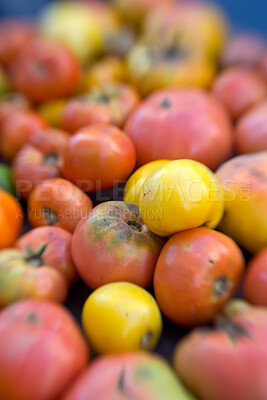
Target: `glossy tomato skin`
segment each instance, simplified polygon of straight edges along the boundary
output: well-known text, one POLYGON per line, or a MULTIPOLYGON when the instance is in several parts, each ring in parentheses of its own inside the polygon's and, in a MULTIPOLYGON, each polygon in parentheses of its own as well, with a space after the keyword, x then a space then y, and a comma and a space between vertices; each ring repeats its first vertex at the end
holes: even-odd
POLYGON ((18 53, 24 46, 24 45, 37 36, 37 32, 36 28, 33 24, 28 21, 23 21, 20 19, 2 19, 0 23, 0 35, 1 39, 0 48, 0 62, 8 65, 15 57, 18 53))
POLYGON ((174 353, 174 367, 177 373, 187 387, 192 390, 199 399, 212 400, 223 400, 227 399, 244 400, 258 399, 263 400, 267 398, 266 372, 267 364, 266 333, 267 329, 267 315, 265 307, 253 307, 241 300, 232 300, 225 308, 222 315, 215 324, 214 329, 195 329, 179 343, 174 353))
POLYGON ((267 306, 267 249, 265 248, 257 254, 250 260, 244 282, 244 295, 247 300, 251 303, 257 305, 263 306, 267 306))
POLYGON ((127 84, 114 82, 110 82, 94 87, 87 93, 76 99, 72 99, 68 101, 62 113, 62 128, 67 131, 73 133, 86 126, 97 123, 107 123, 122 127, 127 117, 140 101, 139 96, 135 89, 127 84))
POLYGON ((247 111, 267 97, 267 88, 263 78, 261 75, 253 71, 243 67, 232 67, 220 73, 215 80, 213 86, 212 90, 214 94, 226 107, 233 119, 237 119, 247 111))
POLYGON ((70 232, 58 227, 40 227, 31 230, 22 236, 15 242, 14 247, 22 251, 26 256, 34 258, 39 265, 46 265, 54 268, 61 273, 66 279, 69 285, 71 285, 77 281, 77 274, 71 255, 71 244, 72 236, 70 232))
POLYGON ((59 398, 62 393, 66 388, 85 368, 89 358, 89 351, 87 345, 77 324, 69 312, 61 306, 49 302, 33 300, 29 300, 16 303, 8 307, 0 313, 0 356, 1 360, 0 371, 0 399, 19 400, 50 400, 59 398))
POLYGON ((90 198, 76 186, 64 179, 58 178, 53 178, 41 182, 32 190, 28 199, 28 217, 30 222, 33 227, 48 226, 57 226, 72 232, 74 231, 75 227, 80 220, 82 218, 88 214, 92 207, 92 202, 90 198))
POLYGON ((132 140, 136 148, 137 154, 137 166, 140 166, 151 161, 164 158, 169 159, 189 158, 203 163, 210 168, 214 170, 225 160, 230 157, 232 153, 233 141, 229 118, 221 104, 212 96, 198 89, 164 89, 156 92, 150 96, 139 105, 129 118, 124 129, 132 140))
POLYGON ((17 153, 23 146, 29 142, 32 135, 37 131, 46 127, 47 125, 46 121, 40 116, 36 113, 32 111, 18 111, 13 113, 12 113, 5 118, 2 125, 1 136, 1 140, 0 151, 3 158, 8 161, 12 161, 17 153))
POLYGON ((63 176, 61 172, 62 161, 56 153, 52 153, 45 155, 39 150, 34 147, 30 145, 25 145, 17 154, 15 158, 13 163, 13 167, 14 177, 16 185, 16 191, 18 195, 22 198, 27 199, 30 193, 37 183, 44 180, 63 176))
POLYGON ((79 63, 73 54, 64 45, 43 39, 36 39, 27 44, 19 53, 11 65, 11 80, 16 90, 24 94, 26 97, 35 102, 45 101, 71 94, 76 88, 79 82, 81 74, 79 63))
POLYGON ((22 229, 23 221, 24 217, 22 208, 17 199, 10 194, 1 189, 0 190, 0 228, 1 232, 0 239, 0 250, 12 246, 19 235, 22 229))
POLYGON ((14 302, 26 299, 36 299, 45 300, 62 303, 66 300, 68 287, 66 280, 60 272, 50 266, 44 265, 38 266, 37 258, 28 253, 27 254, 15 249, 5 249, 0 252, 0 308, 3 308, 14 302))
POLYGON ((123 399, 122 392, 131 393, 132 398, 143 400, 195 400, 195 397, 188 392, 181 384, 166 361, 157 355, 141 352, 133 352, 135 353, 117 354, 104 356, 95 360, 68 390, 62 400, 108 400, 106 399, 119 400, 123 399))
POLYGON ((266 100, 256 105, 243 115, 238 121, 234 134, 235 142, 235 146, 238 154, 242 154, 258 152, 267 150, 267 102, 266 100))
POLYGON ((72 256, 79 274, 86 283, 92 288, 96 288, 106 283, 118 281, 126 281, 134 283, 147 288, 152 282, 154 268, 162 246, 164 242, 148 230, 141 219, 138 206, 132 203, 111 201, 99 205, 92 210, 89 215, 80 222, 74 232, 72 243, 72 256))
POLYGON ((133 143, 125 133, 118 128, 107 124, 96 124, 82 129, 72 136, 70 140, 64 157, 63 174, 65 178, 82 187, 85 192, 94 192, 111 188, 117 185, 129 177, 135 166, 136 158, 135 149, 133 143))
POLYGON ((218 232, 205 228, 197 228, 176 234, 170 238, 163 248, 158 259, 154 275, 154 288, 157 301, 163 313, 171 320, 179 325, 192 326, 208 322, 213 318, 223 305, 236 291, 244 269, 244 259, 240 249, 230 238, 218 232))

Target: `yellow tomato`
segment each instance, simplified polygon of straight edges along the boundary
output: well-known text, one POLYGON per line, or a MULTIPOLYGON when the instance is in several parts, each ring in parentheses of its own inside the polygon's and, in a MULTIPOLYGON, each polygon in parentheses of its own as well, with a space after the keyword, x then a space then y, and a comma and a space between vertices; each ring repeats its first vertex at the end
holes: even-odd
POLYGON ((39 106, 38 111, 49 123, 52 126, 58 128, 61 126, 61 117, 62 111, 66 104, 67 100, 62 98, 63 99, 58 99, 49 101, 44 103, 39 106))
POLYGON ((163 159, 164 160, 156 160, 148 163, 144 165, 135 171, 128 180, 125 187, 124 194, 124 201, 130 202, 134 203, 138 205, 139 203, 140 190, 144 182, 151 173, 153 172, 160 166, 167 163, 167 162, 171 160, 167 160, 163 159))
POLYGON ((144 222, 151 231, 160 236, 169 236, 177 232, 205 225, 210 228, 215 228, 219 223, 222 217, 224 209, 223 191, 218 179, 206 166, 196 161, 186 159, 171 161, 158 168, 146 179, 141 189, 139 201, 140 212, 144 222))
POLYGON ((106 284, 94 291, 88 298, 84 305, 82 313, 82 325, 90 343, 96 352, 100 354, 144 350, 152 350, 156 345, 159 339, 162 329, 162 320, 160 311, 154 298, 145 290, 134 284, 122 282, 106 284))

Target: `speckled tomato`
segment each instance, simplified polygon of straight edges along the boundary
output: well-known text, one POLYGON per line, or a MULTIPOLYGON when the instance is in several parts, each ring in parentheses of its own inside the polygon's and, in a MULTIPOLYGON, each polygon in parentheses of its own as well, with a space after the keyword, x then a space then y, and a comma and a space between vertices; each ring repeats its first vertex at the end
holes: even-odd
POLYGON ((232 239, 218 232, 205 228, 197 228, 176 234, 165 244, 158 259, 154 275, 154 288, 157 301, 163 313, 174 322, 181 325, 191 326, 208 322, 212 319, 223 305, 236 291, 244 269, 244 259, 241 251, 232 239))
POLYGON ((141 219, 138 206, 132 203, 112 201, 100 204, 91 211, 90 214, 79 223, 74 233, 72 243, 72 255, 79 274, 86 283, 92 288, 96 288, 106 283, 118 281, 128 281, 139 285, 143 287, 148 287, 152 282, 154 268, 164 240, 159 238, 149 231, 141 219))
POLYGON ((267 306, 267 248, 265 248, 257 254, 250 260, 244 282, 244 296, 250 303, 263 306, 267 306))
POLYGON ((129 137, 122 131, 118 128, 111 125, 103 124, 97 124, 82 128, 77 134, 73 135, 69 141, 64 157, 63 173, 64 177, 82 188, 85 192, 95 192, 111 188, 117 185, 129 177, 135 166, 136 160, 135 148, 129 137))
POLYGON ((117 126, 122 127, 126 119, 130 113, 139 102, 139 96, 135 89, 127 84, 112 82, 108 82, 101 85, 93 87, 89 92, 77 98, 69 100, 62 112, 62 127, 63 129, 72 133, 88 125, 96 123, 109 123, 117 126))
POLYGON ((14 247, 22 251, 28 261, 30 260, 32 265, 38 267, 45 265, 55 268, 58 271, 65 277, 71 286, 77 279, 77 274, 71 256, 71 244, 72 236, 70 232, 58 227, 39 227, 30 231, 22 236, 15 242, 14 247))
POLYGON ((209 94, 199 89, 194 88, 186 89, 173 88, 157 91, 142 102, 131 115, 128 120, 124 129, 132 140, 136 148, 137 156, 137 165, 140 166, 154 160, 161 159, 174 159, 187 158, 202 162, 211 169, 216 169, 222 162, 230 157, 232 153, 233 140, 229 118, 227 114, 219 101, 209 94))
POLYGON ((72 232, 74 231, 75 227, 82 217, 88 214, 92 207, 92 202, 90 198, 76 186, 64 179, 58 178, 50 179, 41 182, 32 190, 28 199, 28 217, 29 221, 33 227, 48 226, 57 226, 72 232))
POLYGON ((85 340, 77 324, 69 312, 61 306, 46 301, 28 300, 16 303, 8 307, 0 313, 0 360, 0 399, 11 400, 47 400, 58 399, 70 384, 86 367, 89 357, 89 350, 85 340))

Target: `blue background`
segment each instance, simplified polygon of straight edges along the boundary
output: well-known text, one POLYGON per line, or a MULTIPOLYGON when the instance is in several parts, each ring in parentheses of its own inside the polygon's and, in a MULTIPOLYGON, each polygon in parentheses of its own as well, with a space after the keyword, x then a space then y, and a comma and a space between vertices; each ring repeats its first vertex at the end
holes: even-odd
MULTIPOLYGON (((267 0, 213 0, 214 3, 220 4, 224 8, 233 24, 234 30, 251 30, 260 32, 267 36, 267 0)), ((9 15, 14 15, 18 16, 29 15, 35 15, 43 5, 53 0, 0 0, 0 16, 9 15)))

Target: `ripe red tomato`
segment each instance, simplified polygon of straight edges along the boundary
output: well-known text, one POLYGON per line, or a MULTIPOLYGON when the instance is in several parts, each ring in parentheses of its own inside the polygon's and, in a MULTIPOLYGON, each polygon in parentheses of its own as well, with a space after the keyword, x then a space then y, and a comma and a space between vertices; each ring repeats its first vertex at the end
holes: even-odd
POLYGON ((190 326, 209 322, 216 314, 227 300, 235 293, 244 269, 244 259, 241 251, 232 239, 221 233, 207 228, 198 228, 178 233, 171 237, 162 250, 157 262, 154 277, 154 286, 156 299, 162 311, 169 319, 178 324, 190 326))
POLYGON ((49 100, 67 95, 72 93, 78 85, 81 75, 80 66, 74 55, 66 48, 61 44, 41 39, 36 39, 24 46, 15 59, 11 66, 11 80, 16 90, 20 92, 33 101, 37 102, 49 100))
POLYGON ((249 263, 247 272, 244 283, 244 295, 247 300, 251 303, 256 305, 267 306, 267 248, 264 249, 254 256, 249 263))
POLYGON ((28 218, 30 223, 33 227, 48 226, 57 226, 67 230, 73 232, 77 224, 82 218, 88 214, 92 207, 92 201, 87 195, 76 186, 67 180, 59 178, 45 180, 36 185, 34 189, 31 192, 28 199, 28 218))
POLYGON ((69 384, 85 369, 89 358, 89 350, 86 342, 77 324, 69 312, 63 307, 51 302, 32 300, 25 300, 14 304, 4 309, 0 314, 0 396, 1 400, 47 400, 58 399, 66 389, 69 384))
POLYGON ((87 192, 94 192, 111 188, 119 183, 129 177, 135 166, 136 157, 134 145, 127 135, 122 131, 114 126, 103 124, 97 124, 83 128, 76 134, 72 136, 69 142, 68 147, 65 153, 63 171, 64 177, 82 188, 87 192))
POLYGON ((10 114, 3 120, 2 129, 0 135, 1 139, 0 144, 0 150, 2 157, 8 161, 13 160, 18 151, 26 144, 29 143, 31 136, 37 131, 46 127, 47 125, 46 121, 40 116, 36 113, 32 111, 17 111, 10 114))
POLYGON ((220 102, 209 94, 196 88, 190 89, 178 89, 174 88, 157 91, 140 104, 131 115, 126 124, 125 131, 132 140, 136 148, 137 154, 137 165, 140 166, 156 159, 174 159, 189 158, 203 163, 214 170, 224 161, 232 155, 233 140, 229 118, 220 102))

